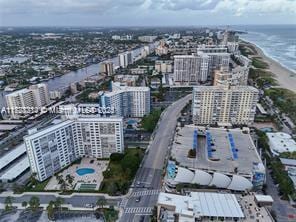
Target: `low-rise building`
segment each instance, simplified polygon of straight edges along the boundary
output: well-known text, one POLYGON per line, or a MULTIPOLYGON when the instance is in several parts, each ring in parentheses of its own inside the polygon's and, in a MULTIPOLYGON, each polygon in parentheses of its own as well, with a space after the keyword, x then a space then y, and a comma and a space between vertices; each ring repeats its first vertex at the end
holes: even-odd
POLYGON ((168 73, 172 73, 173 69, 172 61, 170 60, 158 60, 156 61, 155 62, 155 69, 157 72, 168 73))
POLYGON ((174 161, 169 162, 167 168, 166 183, 168 191, 175 188, 177 184, 197 184, 205 187, 215 187, 221 189, 225 189, 237 191, 243 191, 262 188, 265 180, 265 168, 254 143, 247 129, 235 129, 213 128, 190 125, 186 125, 177 129, 178 132, 175 137, 171 152, 171 156, 174 161), (189 152, 193 149, 196 153, 196 157, 189 157, 189 152))
POLYGON ((114 81, 116 82, 120 82, 122 84, 126 86, 136 86, 136 83, 139 77, 138 75, 115 75, 114 77, 114 81))
POLYGON ((173 194, 164 193, 160 193, 158 198, 157 205, 157 213, 159 221, 193 221, 213 218, 213 219, 217 220, 221 219, 226 220, 240 220, 245 217, 241 208, 234 194, 224 194, 204 192, 190 192, 188 195, 184 196, 173 194))
POLYGON ((153 43, 152 42, 158 37, 156 36, 150 36, 146 35, 148 36, 139 36, 138 39, 139 40, 143 42, 153 43))
POLYGON ((280 153, 287 152, 296 152, 296 143, 294 139, 289 134, 282 132, 278 132, 274 133, 266 133, 267 137, 268 137, 268 141, 270 149, 273 154, 274 155, 278 156, 280 153))

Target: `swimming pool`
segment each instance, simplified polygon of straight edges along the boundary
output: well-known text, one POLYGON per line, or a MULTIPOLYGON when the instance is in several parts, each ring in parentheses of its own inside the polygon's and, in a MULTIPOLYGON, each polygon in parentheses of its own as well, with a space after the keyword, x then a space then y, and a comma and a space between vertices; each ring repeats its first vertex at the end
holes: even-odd
POLYGON ((77 170, 76 169, 76 173, 80 176, 86 175, 87 174, 91 174, 95 172, 95 170, 91 168, 81 168, 77 170))

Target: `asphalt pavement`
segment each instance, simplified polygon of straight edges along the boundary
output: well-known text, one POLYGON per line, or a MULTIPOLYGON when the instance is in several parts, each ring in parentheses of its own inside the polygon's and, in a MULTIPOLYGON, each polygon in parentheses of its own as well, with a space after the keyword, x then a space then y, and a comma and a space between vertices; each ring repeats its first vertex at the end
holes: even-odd
POLYGON ((160 189, 161 191, 163 170, 165 166, 165 161, 169 153, 169 148, 173 140, 178 117, 180 116, 182 110, 192 97, 191 94, 180 99, 164 110, 154 134, 154 137, 149 146, 147 152, 137 173, 135 178, 131 195, 122 201, 121 206, 123 209, 123 213, 120 219, 121 222, 132 221, 148 221, 153 208, 156 204, 160 189), (146 190, 140 197, 134 194, 146 190))
MULTIPOLYGON (((148 151, 145 156, 140 167, 137 172, 130 194, 125 197, 106 198, 106 205, 118 205, 124 210, 120 221, 149 221, 149 215, 151 215, 152 210, 156 203, 161 188, 163 169, 165 165, 165 161, 168 156, 169 151, 169 147, 172 143, 178 118, 183 108, 188 102, 193 95, 189 95, 180 99, 164 110, 154 134, 153 138, 148 147, 148 151)), ((63 197, 65 204, 70 204, 74 207, 84 207, 88 204, 95 204, 100 195, 74 194, 72 195, 63 197)), ((39 194, 25 194, 13 197, 13 203, 21 203, 24 201, 29 201, 32 196, 38 196, 41 204, 46 204, 56 199, 56 195, 47 193, 39 194)), ((0 194, 0 203, 4 203, 6 196, 0 194)))

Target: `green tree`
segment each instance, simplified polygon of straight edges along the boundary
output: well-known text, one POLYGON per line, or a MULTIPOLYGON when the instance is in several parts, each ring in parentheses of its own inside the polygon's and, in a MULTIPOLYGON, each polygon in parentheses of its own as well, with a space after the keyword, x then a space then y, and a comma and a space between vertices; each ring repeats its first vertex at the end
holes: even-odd
POLYGON ((49 220, 53 220, 54 218, 54 201, 50 201, 46 209, 47 209, 48 217, 49 220))
POLYGON ((131 175, 134 175, 137 170, 140 163, 140 159, 136 156, 135 155, 129 156, 131 155, 126 155, 121 161, 121 165, 124 170, 128 170, 129 168, 131 175))
POLYGON ((7 210, 7 211, 12 209, 12 207, 13 197, 9 196, 8 195, 5 199, 5 210, 7 210))
POLYGON ((107 202, 105 198, 102 197, 98 198, 97 202, 96 203, 96 204, 99 208, 103 209, 107 202))
POLYGON ((58 184, 61 184, 63 181, 63 176, 61 175, 56 175, 56 179, 58 182, 58 184))
POLYGON ((74 181, 74 177, 72 175, 68 174, 66 176, 66 180, 71 186, 71 188, 74 181))
POLYGON ((26 201, 23 201, 22 203, 22 207, 26 208, 28 204, 26 201))
POLYGON ((30 178, 30 182, 32 186, 35 186, 38 182, 36 178, 37 176, 37 172, 36 174, 35 172, 31 174, 30 178))
POLYGON ((0 193, 4 191, 5 189, 4 190, 4 185, 1 181, 0 184, 0 193))
POLYGON ((38 197, 34 196, 32 196, 29 202, 30 209, 33 211, 35 211, 39 208, 40 204, 40 201, 38 197))
POLYGON ((62 204, 64 203, 64 199, 60 197, 57 197, 56 201, 54 203, 54 207, 58 209, 61 209, 62 204))
POLYGON ((162 110, 160 109, 154 109, 150 114, 143 117, 141 124, 144 129, 149 132, 153 132, 153 131, 155 128, 162 112, 162 110))
POLYGON ((12 188, 15 194, 16 193, 21 193, 23 191, 23 187, 22 186, 17 184, 18 183, 13 183, 12 188))
POLYGON ((196 150, 194 149, 190 149, 188 152, 188 157, 191 158, 195 158, 196 156, 196 150))
POLYGON ((66 181, 62 179, 61 181, 60 188, 61 186, 61 190, 65 191, 67 189, 67 185, 66 181))

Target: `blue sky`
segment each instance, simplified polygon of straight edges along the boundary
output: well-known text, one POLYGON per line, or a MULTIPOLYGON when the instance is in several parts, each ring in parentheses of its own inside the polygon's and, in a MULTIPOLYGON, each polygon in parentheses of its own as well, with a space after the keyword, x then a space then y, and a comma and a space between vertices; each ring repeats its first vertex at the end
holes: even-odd
POLYGON ((296 0, 0 0, 0 25, 3 26, 73 26, 164 26, 168 25, 172 26, 177 25, 223 25, 246 24, 296 24, 296 0))

